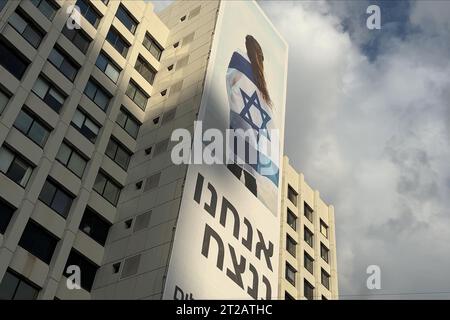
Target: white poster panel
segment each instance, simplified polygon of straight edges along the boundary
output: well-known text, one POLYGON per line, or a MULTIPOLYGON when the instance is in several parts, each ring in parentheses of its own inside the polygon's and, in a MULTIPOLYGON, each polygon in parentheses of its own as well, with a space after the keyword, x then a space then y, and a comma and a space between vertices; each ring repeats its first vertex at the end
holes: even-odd
POLYGON ((191 160, 198 164, 190 164, 187 173, 163 297, 165 299, 275 299, 278 295, 278 274, 280 231, 280 189, 282 165, 287 64, 287 46, 258 5, 252 1, 221 1, 198 120, 195 131, 191 160), (208 152, 213 154, 219 161, 214 164, 205 164, 205 156, 208 152), (213 138, 219 132, 224 139, 213 138), (198 162, 199 154, 202 161, 198 162))

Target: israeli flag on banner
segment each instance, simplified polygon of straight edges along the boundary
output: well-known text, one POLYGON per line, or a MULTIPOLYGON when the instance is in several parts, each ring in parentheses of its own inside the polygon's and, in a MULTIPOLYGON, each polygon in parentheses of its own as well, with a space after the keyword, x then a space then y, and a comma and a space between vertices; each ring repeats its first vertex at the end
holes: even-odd
POLYGON ((260 193, 277 193, 279 177, 279 138, 276 124, 274 108, 268 105, 258 89, 254 78, 252 66, 246 54, 236 51, 232 55, 227 72, 226 79, 230 110, 230 129, 239 130, 234 132, 237 137, 233 146, 235 152, 227 157, 242 168, 254 176, 257 182, 258 190, 258 198, 260 198, 260 193), (245 143, 249 150, 257 155, 256 162, 248 161, 248 154, 240 154, 236 148, 239 143, 245 143), (245 136, 238 134, 248 130, 254 130, 257 138, 256 140, 249 139, 245 140, 245 136), (271 150, 270 146, 275 146, 275 150, 271 150))

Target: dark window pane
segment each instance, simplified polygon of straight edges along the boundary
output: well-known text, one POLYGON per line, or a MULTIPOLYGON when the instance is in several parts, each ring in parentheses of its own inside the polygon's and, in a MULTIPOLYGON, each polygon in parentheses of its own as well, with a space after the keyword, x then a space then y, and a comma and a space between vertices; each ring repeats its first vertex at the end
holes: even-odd
POLYGON ((52 205, 52 209, 53 209, 64 217, 67 217, 69 211, 72 203, 72 198, 67 195, 66 193, 61 191, 62 190, 57 190, 57 191, 53 200, 52 205))
POLYGON ((116 205, 118 200, 119 194, 119 189, 116 185, 109 181, 108 181, 105 187, 105 189, 103 195, 105 198, 106 199, 113 204, 116 205))
POLYGON ((15 77, 20 80, 23 76, 29 64, 29 63, 26 59, 22 58, 20 54, 16 51, 7 46, 5 42, 2 39, 0 42, 0 64, 15 77))
POLYGON ((47 180, 44 184, 44 185, 39 196, 39 199, 43 202, 49 206, 51 205, 53 198, 56 192, 56 186, 51 183, 47 180))
POLYGON ((20 282, 15 295, 14 299, 17 300, 35 300, 37 296, 38 292, 35 288, 27 283, 22 281, 23 282, 20 282))
POLYGON ((100 194, 102 194, 104 190, 106 183, 106 177, 101 173, 100 172, 97 176, 96 180, 94 184, 94 190, 98 192, 100 194))
POLYGON ((0 283, 0 300, 13 300, 16 290, 19 285, 20 280, 15 276, 9 272, 6 272, 1 282, 0 283))
POLYGON ((134 34, 136 30, 137 26, 137 24, 128 12, 121 6, 120 5, 117 11, 116 16, 132 34, 134 34))
POLYGON ((46 142, 49 134, 48 130, 43 127, 43 126, 36 122, 34 122, 29 131, 28 135, 30 138, 32 140, 40 146, 42 147, 46 142))
POLYGON ((30 220, 27 225, 25 229, 19 242, 20 246, 44 262, 49 264, 53 255, 58 240, 42 227, 30 220))
POLYGON ((103 246, 104 246, 107 238, 108 232, 111 224, 107 222, 98 215, 98 214, 87 208, 83 216, 82 220, 80 224, 80 230, 81 230, 88 235, 94 240, 103 246))
POLYGON ((4 234, 14 213, 15 209, 13 207, 6 203, 1 199, 0 200, 0 234, 4 234))
POLYGON ((80 10, 81 15, 83 15, 89 23, 90 23, 95 27, 97 27, 100 20, 100 16, 94 8, 89 3, 84 0, 79 0, 76 2, 76 6, 78 6, 80 10))
POLYGON ((15 127, 22 132, 22 133, 27 134, 33 122, 33 120, 31 116, 30 116, 22 110, 21 110, 14 124, 15 127))

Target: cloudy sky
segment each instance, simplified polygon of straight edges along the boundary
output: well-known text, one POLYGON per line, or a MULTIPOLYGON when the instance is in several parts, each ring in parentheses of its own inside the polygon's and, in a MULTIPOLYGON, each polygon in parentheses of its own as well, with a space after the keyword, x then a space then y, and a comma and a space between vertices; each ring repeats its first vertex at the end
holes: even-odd
MULTIPOLYGON (((308 184, 320 191, 322 198, 335 206, 337 232, 339 281, 341 298, 380 298, 385 299, 450 298, 450 43, 450 1, 363 1, 316 1, 280 2, 260 1, 261 5, 288 43, 290 48, 287 92, 286 151, 294 167, 304 173, 308 184), (381 290, 367 290, 366 285, 366 267, 377 264, 381 269, 381 290), (381 30, 367 30, 366 25, 368 4, 378 4, 381 9, 381 30)), ((167 2, 156 3, 158 8, 163 7, 167 2)))

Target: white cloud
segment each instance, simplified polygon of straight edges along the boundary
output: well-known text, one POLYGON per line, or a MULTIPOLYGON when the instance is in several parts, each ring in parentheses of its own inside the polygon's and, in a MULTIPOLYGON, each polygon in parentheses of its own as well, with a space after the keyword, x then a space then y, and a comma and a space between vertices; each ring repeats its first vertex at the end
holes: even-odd
MULTIPOLYGON (((386 29, 377 59, 371 62, 360 50, 360 46, 372 36, 365 30, 357 31, 358 21, 352 22, 353 34, 347 33, 341 24, 344 19, 348 25, 353 16, 357 19, 361 5, 354 2, 301 2, 293 3, 260 2, 262 6, 290 45, 286 133, 286 151, 295 167, 305 173, 306 180, 320 191, 325 200, 334 204, 336 213, 339 269, 341 294, 373 294, 365 288, 366 267, 371 264, 381 265, 382 273, 382 289, 388 292, 417 292, 450 290, 450 278, 446 275, 450 267, 450 258, 447 254, 450 240, 450 201, 448 197, 450 189, 450 136, 449 132, 450 112, 449 99, 450 95, 449 30, 448 14, 450 5, 441 1, 438 9, 421 1, 411 4, 410 23, 420 30, 401 38, 386 29)), ((394 297, 443 297, 411 295, 394 297)))

